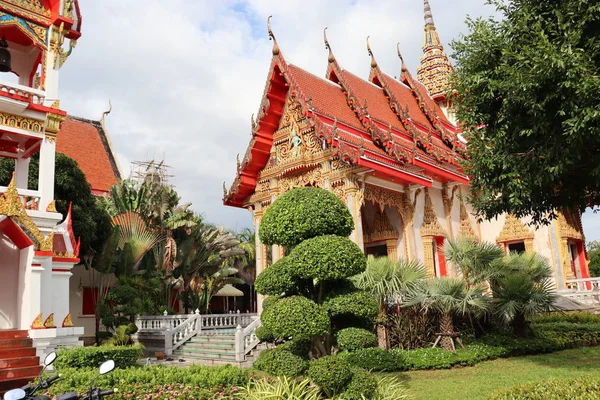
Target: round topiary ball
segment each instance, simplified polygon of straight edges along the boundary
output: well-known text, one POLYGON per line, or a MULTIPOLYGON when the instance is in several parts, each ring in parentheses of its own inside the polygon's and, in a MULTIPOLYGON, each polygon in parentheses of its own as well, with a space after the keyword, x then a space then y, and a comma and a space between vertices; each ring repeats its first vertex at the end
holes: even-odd
POLYGON ((275 341, 277 339, 269 329, 263 326, 261 326, 256 329, 255 333, 258 339, 263 342, 271 343, 275 341))
POLYGON ((354 290, 349 290, 330 292, 325 298, 323 302, 323 306, 327 311, 331 317, 344 316, 351 315, 367 322, 373 322, 378 314, 378 306, 376 301, 368 292, 356 289, 354 290))
POLYGON ((311 300, 301 296, 292 296, 283 298, 270 305, 262 313, 261 318, 263 325, 269 329, 276 337, 285 338, 291 337, 295 339, 309 339, 313 336, 320 336, 328 333, 330 322, 329 316, 324 308, 311 300))
POLYGON ((373 374, 363 370, 357 370, 353 372, 353 376, 346 390, 340 395, 339 400, 361 400, 374 398, 378 388, 378 382, 376 378, 373 374))
POLYGON ((340 350, 354 351, 377 346, 378 342, 377 337, 374 333, 364 329, 351 327, 343 329, 337 332, 336 336, 337 346, 340 350))
POLYGON ((277 296, 283 293, 291 293, 296 287, 292 272, 293 265, 289 256, 286 256, 281 259, 257 275, 255 282, 255 288, 256 292, 265 295, 277 296))
POLYGON ((308 375, 311 380, 325 391, 328 395, 332 396, 343 392, 347 387, 351 380, 353 375, 349 365, 345 360, 335 356, 324 356, 310 363, 308 371, 308 375))
POLYGON ((295 246, 305 240, 318 236, 331 234, 346 237, 353 231, 354 225, 352 217, 346 205, 332 193, 320 188, 310 187, 303 187, 293 189, 279 197, 268 209, 263 216, 259 230, 259 236, 262 243, 271 245, 275 244, 285 246, 295 246))
POLYGON ((272 375, 277 376, 298 376, 304 374, 308 367, 308 362, 301 357, 293 354, 288 351, 276 348, 269 350, 265 350, 260 353, 257 359, 253 364, 253 367, 259 370, 267 372, 272 375))
POLYGON ((363 272, 366 268, 366 259, 360 247, 353 242, 349 238, 333 235, 325 235, 306 240, 296 246, 289 256, 291 258, 290 262, 293 266, 294 273, 299 277, 303 279, 334 280, 346 278, 363 272))

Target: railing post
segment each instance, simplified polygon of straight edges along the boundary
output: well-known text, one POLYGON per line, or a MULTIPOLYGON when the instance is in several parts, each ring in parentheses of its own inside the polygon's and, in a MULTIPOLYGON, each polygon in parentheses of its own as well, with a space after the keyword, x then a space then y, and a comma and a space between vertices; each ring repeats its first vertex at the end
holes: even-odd
POLYGON ((239 324, 236 329, 235 338, 235 351, 236 361, 239 362, 243 362, 245 358, 245 353, 244 336, 242 328, 239 324))
POLYGON ((166 330, 164 334, 165 346, 165 351, 166 355, 172 355, 173 351, 173 334, 171 330, 166 330))

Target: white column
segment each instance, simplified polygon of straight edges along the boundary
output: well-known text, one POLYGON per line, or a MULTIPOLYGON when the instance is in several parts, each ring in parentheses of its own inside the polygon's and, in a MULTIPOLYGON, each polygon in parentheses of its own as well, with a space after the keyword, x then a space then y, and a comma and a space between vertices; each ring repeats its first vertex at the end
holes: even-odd
MULTIPOLYGON (((21 316, 19 323, 20 329, 29 330, 34 320, 42 310, 41 308, 42 300, 43 275, 45 271, 44 267, 39 259, 34 257, 30 268, 25 271, 23 282, 25 283, 22 293, 21 316)), ((47 317, 46 314, 43 318, 47 317)))
POLYGON ((22 189, 28 189, 28 176, 29 170, 30 158, 17 158, 15 164, 15 181, 17 188, 22 189))
POLYGON ((50 203, 54 200, 54 190, 55 168, 55 148, 56 144, 55 141, 45 138, 42 143, 40 151, 38 189, 40 193, 40 199, 39 210, 45 211, 50 203))
POLYGON ((54 314, 54 319, 56 327, 61 327, 64 319, 70 312, 69 298, 70 294, 69 283, 72 274, 70 270, 73 266, 72 262, 68 262, 62 263, 54 262, 52 272, 51 296, 52 296, 52 311, 54 314))

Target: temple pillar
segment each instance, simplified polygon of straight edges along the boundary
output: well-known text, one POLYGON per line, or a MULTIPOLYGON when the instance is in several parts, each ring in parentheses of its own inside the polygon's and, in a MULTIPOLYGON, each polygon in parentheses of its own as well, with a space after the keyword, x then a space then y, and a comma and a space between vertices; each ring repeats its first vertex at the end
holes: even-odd
POLYGON ((15 162, 15 183, 18 189, 28 189, 28 176, 29 172, 30 158, 17 158, 15 162))
POLYGON ((74 262, 54 262, 52 270, 52 311, 54 314, 56 326, 61 326, 63 320, 70 313, 69 306, 69 294, 70 296, 69 282, 72 275, 71 270, 74 266, 74 262))
POLYGON ((426 269, 426 273, 428 278, 434 278, 436 275, 435 270, 434 249, 435 237, 431 236, 423 236, 422 240, 424 248, 424 262, 426 269))
POLYGON ((284 248, 282 246, 274 245, 272 247, 272 263, 274 263, 278 261, 285 256, 284 248))
POLYGON ((393 261, 398 261, 398 254, 397 250, 398 246, 398 240, 396 239, 389 239, 391 240, 386 240, 387 254, 388 258, 393 261))
POLYGON ((346 196, 346 203, 351 214, 354 222, 354 230, 350 237, 352 241, 356 244, 362 249, 364 248, 364 242, 362 222, 361 216, 361 212, 362 202, 359 190, 355 189, 350 191, 346 196))
POLYGON ((54 200, 55 161, 55 148, 56 144, 54 140, 46 138, 42 142, 40 150, 39 169, 38 189, 40 196, 39 210, 45 211, 50 203, 54 200))

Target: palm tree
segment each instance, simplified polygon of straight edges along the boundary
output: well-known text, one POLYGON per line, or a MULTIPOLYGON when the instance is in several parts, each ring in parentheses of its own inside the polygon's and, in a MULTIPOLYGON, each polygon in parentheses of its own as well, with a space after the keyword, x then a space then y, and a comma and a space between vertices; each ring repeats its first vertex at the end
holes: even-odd
POLYGON ((237 236, 240 242, 238 246, 243 252, 241 255, 234 260, 233 264, 238 270, 238 276, 241 277, 250 288, 250 310, 255 310, 255 301, 254 284, 256 277, 257 270, 256 269, 256 240, 255 233, 252 229, 244 228, 237 236))
POLYGON ((444 249, 446 258, 462 275, 468 286, 479 284, 487 280, 491 271, 491 267, 494 262, 502 257, 504 253, 497 245, 490 243, 473 241, 472 239, 464 238, 460 238, 447 241, 444 249))
POLYGON ((454 329, 453 318, 456 315, 481 314, 487 311, 490 303, 489 297, 483 295, 485 288, 483 285, 474 285, 469 288, 464 280, 449 278, 442 278, 425 281, 409 293, 405 307, 419 305, 425 313, 431 309, 440 313, 440 332, 443 336, 442 343, 442 348, 448 350, 452 350, 452 337, 457 334, 454 329))
POLYGON ((141 216, 135 212, 130 211, 113 217, 113 225, 120 227, 117 231, 118 239, 117 248, 126 254, 128 260, 127 264, 131 263, 131 269, 136 270, 142 259, 157 243, 161 242, 164 238, 161 232, 148 226, 141 216))
POLYGON ((357 288, 369 292, 377 301, 379 310, 376 322, 378 342, 381 349, 390 349, 389 329, 386 323, 387 309, 388 304, 399 299, 409 291, 414 288, 419 281, 424 279, 426 275, 425 268, 422 264, 417 261, 408 261, 400 259, 397 263, 386 257, 376 257, 369 255, 367 259, 367 266, 364 272, 352 278, 354 283, 357 288))
POLYGON ((493 293, 496 315, 510 323, 516 336, 523 337, 527 336, 529 320, 538 313, 559 310, 555 303, 557 297, 551 280, 552 272, 547 260, 535 253, 526 253, 522 254, 512 253, 496 265, 496 270, 489 280, 493 293))
POLYGON ((203 312, 208 313, 211 300, 215 295, 221 289, 226 285, 244 284, 245 281, 235 276, 239 271, 235 268, 222 266, 211 273, 206 273, 202 275, 197 274, 190 284, 190 288, 196 295, 199 303, 195 306, 203 311, 203 312))
POLYGON ((174 278, 181 278, 183 283, 182 287, 183 291, 185 312, 189 312, 189 302, 190 286, 193 280, 198 278, 207 279, 224 267, 227 259, 241 255, 244 252, 238 248, 239 240, 234 236, 222 229, 218 229, 210 225, 200 224, 192 228, 190 233, 180 245, 178 249, 177 260, 177 265, 173 272, 174 278))

